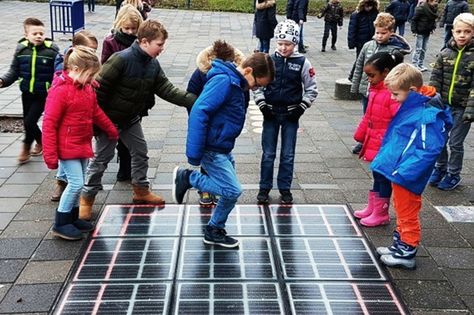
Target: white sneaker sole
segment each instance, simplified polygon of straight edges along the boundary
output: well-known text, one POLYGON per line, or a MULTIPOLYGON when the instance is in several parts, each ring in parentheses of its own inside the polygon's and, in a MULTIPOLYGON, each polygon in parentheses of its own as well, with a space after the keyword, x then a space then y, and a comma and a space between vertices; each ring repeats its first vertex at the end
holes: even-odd
POLYGON ((203 241, 205 244, 212 245, 216 245, 221 246, 227 248, 234 248, 239 246, 240 245, 240 241, 237 241, 237 243, 230 245, 226 244, 218 243, 211 241, 207 240, 204 238, 203 237, 203 241))

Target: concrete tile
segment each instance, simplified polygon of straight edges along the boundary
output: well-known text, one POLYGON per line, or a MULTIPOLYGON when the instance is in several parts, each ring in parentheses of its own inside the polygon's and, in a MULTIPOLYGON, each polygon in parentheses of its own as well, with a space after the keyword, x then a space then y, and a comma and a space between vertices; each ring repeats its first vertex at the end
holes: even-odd
POLYGON ((0 206, 1 212, 12 212, 17 213, 20 209, 28 200, 27 198, 0 198, 0 206))
POLYGON ((447 229, 438 228, 432 229, 426 228, 422 229, 422 238, 421 242, 427 247, 467 247, 465 248, 471 247, 469 243, 464 240, 454 228, 451 227, 447 229))
POLYGON ((454 269, 472 269, 474 265, 474 249, 470 248, 457 248, 435 247, 426 247, 431 256, 432 256, 438 265, 442 267, 454 269))
POLYGON ((11 259, 30 258, 30 257, 42 239, 37 238, 24 238, 22 239, 0 239, 0 259, 11 259))
POLYGON ((448 310, 418 310, 416 309, 411 312, 412 315, 467 315, 472 314, 467 310, 448 310))
POLYGON ((364 171, 362 169, 354 168, 330 168, 329 171, 332 176, 336 179, 347 179, 345 178, 352 179, 365 179, 370 178, 368 174, 364 171))
POLYGON ((0 260, 0 283, 2 283, 15 282, 15 281, 17 277, 23 269, 27 262, 27 260, 16 259, 12 259, 10 260, 0 260))
POLYGON ((15 221, 31 221, 46 220, 53 221, 55 216, 55 211, 58 206, 58 202, 51 202, 48 204, 29 203, 24 205, 14 218, 15 221))
POLYGON ((16 167, 0 167, 0 178, 7 178, 9 177, 16 171, 16 167))
POLYGON ((17 167, 17 163, 16 158, 8 157, 0 157, 0 167, 3 168, 15 168, 17 167))
POLYGON ((28 198, 35 192, 39 185, 10 185, 6 184, 1 187, 0 188, 0 197, 9 197, 13 198, 24 197, 28 198))
POLYGON ((474 314, 474 297, 473 295, 469 295, 467 296, 461 296, 462 299, 466 305, 470 312, 469 314, 474 314))
POLYGON ((44 284, 22 285, 16 285, 12 286, 0 305, 0 313, 36 312, 49 312, 62 285, 58 283, 56 284, 44 284))
POLYGON ((6 183, 9 184, 41 184, 45 178, 48 174, 46 173, 29 173, 27 172, 23 173, 19 173, 19 172, 14 174, 8 179, 6 183))
POLYGON ((78 241, 74 242, 66 242, 63 240, 55 238, 56 239, 47 239, 43 240, 34 253, 31 259, 35 261, 48 260, 48 261, 55 260, 73 260, 77 258, 79 254, 81 249, 85 242, 85 240, 78 241))
POLYGON ((474 223, 454 223, 452 224, 461 235, 464 238, 468 241, 470 242, 471 246, 473 246, 474 248, 474 223))
POLYGON ((41 160, 30 162, 19 166, 17 172, 27 172, 25 173, 34 172, 42 172, 49 173, 50 171, 45 164, 41 157, 41 160))
POLYGON ((455 288, 459 295, 473 295, 474 300, 474 264, 471 269, 461 270, 449 269, 445 269, 444 272, 449 281, 455 288))
POLYGON ((7 213, 0 212, 0 230, 4 230, 9 224, 10 222, 16 214, 17 213, 5 212, 7 213))
POLYGON ((416 260, 417 266, 416 270, 406 270, 394 268, 388 268, 389 273, 396 282, 400 279, 409 280, 433 280, 444 281, 448 280, 444 274, 442 268, 437 266, 436 262, 430 257, 421 257, 417 256, 416 260))
POLYGON ((43 238, 50 229, 52 225, 52 221, 12 221, 9 226, 5 229, 0 237, 1 239, 10 238, 43 238))
POLYGON ((11 286, 11 284, 1 283, 0 284, 0 302, 2 301, 4 297, 7 293, 11 286))
POLYGON ((47 283, 60 283, 64 282, 74 262, 73 260, 59 260, 55 261, 33 261, 28 263, 20 275, 16 283, 17 284, 24 284, 47 283))

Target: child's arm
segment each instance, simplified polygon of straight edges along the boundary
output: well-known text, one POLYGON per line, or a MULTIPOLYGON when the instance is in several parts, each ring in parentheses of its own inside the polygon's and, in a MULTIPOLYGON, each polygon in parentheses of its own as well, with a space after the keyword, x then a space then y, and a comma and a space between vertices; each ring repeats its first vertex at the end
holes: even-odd
POLYGON ((169 102, 179 106, 186 107, 188 110, 192 107, 196 99, 196 95, 179 89, 172 84, 166 76, 163 70, 161 68, 155 81, 154 93, 163 99, 169 102))
POLYGON ((360 143, 363 143, 365 139, 368 126, 368 122, 369 120, 368 116, 369 110, 366 111, 366 112, 359 123, 357 127, 353 137, 354 139, 355 140, 360 143))
POLYGON ((273 118, 272 106, 271 104, 267 104, 266 101, 264 92, 264 88, 259 88, 258 90, 254 91, 254 99, 256 104, 259 108, 263 115, 266 120, 272 120, 273 118))
POLYGON ((327 5, 323 8, 322 8, 319 15, 317 15, 317 18, 321 18, 325 16, 327 12, 329 5, 329 4, 327 5))
POLYGON ((18 45, 15 52, 9 69, 7 73, 0 77, 0 87, 7 87, 14 83, 18 78, 19 76, 19 67, 18 63, 17 56, 21 48, 23 47, 18 45))
POLYGON ((343 21, 344 13, 342 5, 340 5, 338 9, 338 18, 339 16, 338 22, 338 26, 342 27, 343 25, 343 21))
POLYGON ((117 129, 115 126, 99 106, 96 98, 95 97, 94 104, 93 121, 94 125, 96 125, 102 130, 107 133, 108 137, 112 140, 116 140, 119 138, 119 134, 117 129))
POLYGON ((442 53, 439 53, 438 57, 435 62, 431 75, 429 85, 435 87, 436 91, 441 94, 442 93, 443 79, 444 75, 443 72, 443 58, 442 53))
POLYGON ((356 64, 355 70, 353 75, 351 88, 350 92, 356 94, 360 93, 359 92, 359 86, 362 79, 362 75, 364 64, 365 63, 367 46, 370 42, 370 41, 365 44, 364 45, 357 59, 356 64))
POLYGON ((103 46, 101 56, 101 64, 105 64, 106 62, 114 52, 112 48, 112 46, 109 40, 107 39, 109 38, 108 36, 104 39, 103 44, 103 46))
POLYGON ((306 59, 301 72, 301 78, 304 90, 302 97, 302 103, 298 104, 288 107, 289 115, 288 120, 296 122, 304 114, 305 110, 309 108, 314 100, 317 98, 318 92, 314 69, 308 59, 306 59))
POLYGON ((471 87, 469 95, 466 106, 465 111, 463 115, 463 121, 466 123, 474 122, 474 81, 471 77, 471 87))

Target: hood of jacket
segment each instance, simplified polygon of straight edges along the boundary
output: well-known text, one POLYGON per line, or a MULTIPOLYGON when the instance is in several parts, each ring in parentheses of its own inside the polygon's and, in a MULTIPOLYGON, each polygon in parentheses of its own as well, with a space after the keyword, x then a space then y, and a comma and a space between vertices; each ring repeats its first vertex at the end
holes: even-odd
MULTIPOLYGON (((213 51, 213 46, 209 46, 201 51, 198 55, 196 59, 196 64, 200 71, 204 73, 208 72, 212 65, 212 61, 216 59, 217 58, 214 52, 213 51)), ((242 63, 245 58, 244 54, 239 50, 235 48, 234 47, 234 51, 235 57, 233 63, 238 66, 242 63)))
POLYGON ((390 38, 387 44, 390 45, 396 46, 402 54, 406 55, 410 53, 411 53, 412 49, 410 45, 405 38, 399 35, 394 33, 390 38))
POLYGON ((234 64, 230 62, 226 62, 219 59, 215 59, 212 63, 212 68, 208 71, 207 76, 208 80, 217 75, 224 74, 229 76, 231 83, 239 86, 243 89, 247 89, 247 81, 243 76, 237 69, 234 64))

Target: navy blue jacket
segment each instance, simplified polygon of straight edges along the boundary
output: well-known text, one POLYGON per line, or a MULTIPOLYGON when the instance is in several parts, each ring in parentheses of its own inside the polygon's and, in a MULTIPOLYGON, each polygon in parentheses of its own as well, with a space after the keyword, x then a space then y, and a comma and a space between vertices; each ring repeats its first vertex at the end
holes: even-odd
POLYGON ((373 11, 365 12, 367 11, 354 12, 351 14, 348 29, 348 46, 350 50, 358 46, 362 47, 365 43, 371 40, 375 32, 375 28, 373 24, 378 14, 378 10, 371 10, 373 11))
POLYGON ((286 15, 287 19, 291 19, 297 23, 302 19, 305 23, 306 21, 307 14, 308 8, 308 0, 288 0, 286 11, 286 15))
POLYGON ((397 24, 406 22, 408 17, 410 6, 410 4, 405 0, 394 0, 386 7, 385 11, 391 14, 395 19, 397 24))
POLYGON ((207 81, 202 92, 194 104, 189 117, 186 149, 186 153, 189 163, 193 165, 199 165, 206 150, 222 153, 230 153, 235 145, 235 140, 240 134, 244 125, 246 112, 245 99, 245 91, 247 88, 247 81, 237 69, 233 63, 216 59, 212 62, 212 66, 207 75, 207 81))

